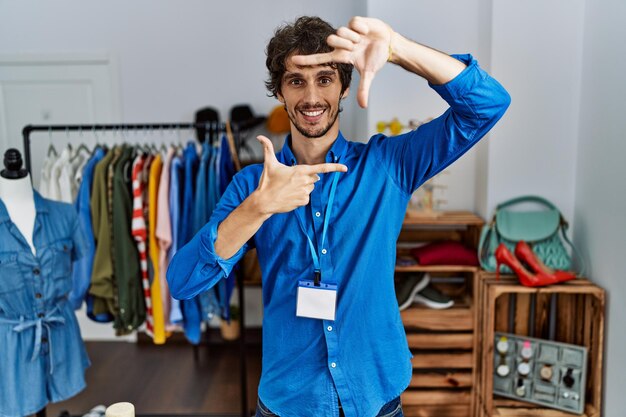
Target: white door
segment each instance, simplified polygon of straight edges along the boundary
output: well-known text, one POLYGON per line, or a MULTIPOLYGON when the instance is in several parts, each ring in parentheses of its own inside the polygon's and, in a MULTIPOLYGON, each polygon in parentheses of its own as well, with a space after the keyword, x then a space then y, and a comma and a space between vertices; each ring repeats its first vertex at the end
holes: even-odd
MULTIPOLYGON (((29 124, 47 124, 103 123, 119 121, 119 93, 117 85, 116 71, 110 57, 106 55, 93 55, 71 56, 64 55, 22 56, 0 56, 0 158, 6 149, 13 147, 23 152, 22 128, 29 124)), ((54 143, 56 149, 60 149, 69 141, 77 145, 81 140, 88 143, 92 140, 87 133, 84 137, 77 137, 79 133, 52 132, 32 132, 31 137, 31 167, 33 183, 38 188, 40 169, 50 143, 54 143)))

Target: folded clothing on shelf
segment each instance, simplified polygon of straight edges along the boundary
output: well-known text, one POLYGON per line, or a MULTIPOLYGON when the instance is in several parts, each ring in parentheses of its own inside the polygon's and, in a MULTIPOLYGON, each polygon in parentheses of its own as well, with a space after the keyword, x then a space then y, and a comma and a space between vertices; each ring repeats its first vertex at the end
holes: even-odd
POLYGON ((475 250, 471 249, 460 243, 455 241, 441 241, 437 242, 433 242, 411 250, 411 254, 417 261, 421 265, 454 265, 479 266, 478 258, 475 250))

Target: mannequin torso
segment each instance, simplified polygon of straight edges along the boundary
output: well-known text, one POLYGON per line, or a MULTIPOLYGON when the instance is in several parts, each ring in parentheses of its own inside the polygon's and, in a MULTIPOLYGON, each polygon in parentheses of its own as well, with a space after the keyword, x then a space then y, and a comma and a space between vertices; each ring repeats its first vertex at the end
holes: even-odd
POLYGON ((33 191, 30 175, 16 179, 10 179, 0 176, 0 198, 4 204, 12 221, 24 237, 35 255, 35 249, 33 241, 33 234, 36 212, 34 200, 33 191))

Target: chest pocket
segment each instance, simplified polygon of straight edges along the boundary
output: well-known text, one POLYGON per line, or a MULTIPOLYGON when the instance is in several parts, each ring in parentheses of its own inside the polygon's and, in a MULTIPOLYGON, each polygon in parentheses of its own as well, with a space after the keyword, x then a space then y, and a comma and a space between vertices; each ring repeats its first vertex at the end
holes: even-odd
POLYGON ((17 253, 13 252, 0 252, 0 295, 12 293, 20 289, 24 286, 24 281, 17 259, 17 253))
POLYGON ((71 274, 72 262, 72 256, 73 242, 67 238, 56 242, 51 245, 52 254, 51 265, 51 274, 54 296, 59 297, 64 296, 69 293, 72 287, 72 278, 71 274))

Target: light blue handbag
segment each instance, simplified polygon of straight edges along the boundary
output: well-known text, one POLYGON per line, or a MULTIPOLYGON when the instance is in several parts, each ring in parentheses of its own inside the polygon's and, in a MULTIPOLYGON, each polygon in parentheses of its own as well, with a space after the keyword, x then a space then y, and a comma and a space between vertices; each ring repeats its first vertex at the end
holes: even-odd
MULTIPOLYGON (((572 260, 563 243, 564 240, 572 249, 572 253, 578 258, 579 276, 583 273, 584 267, 582 258, 568 238, 566 232, 569 225, 556 206, 544 198, 537 196, 522 196, 503 202, 497 206, 492 221, 482 227, 478 251, 478 255, 482 268, 492 272, 496 270, 496 263, 494 253, 500 243, 504 243, 512 253, 518 241, 522 240, 527 242, 531 247, 533 251, 549 268, 568 271, 572 269, 572 260), (537 203, 545 207, 545 210, 527 211, 518 211, 506 210, 515 205, 528 202, 537 203)), ((508 267, 502 264, 501 273, 513 273, 508 267)))

